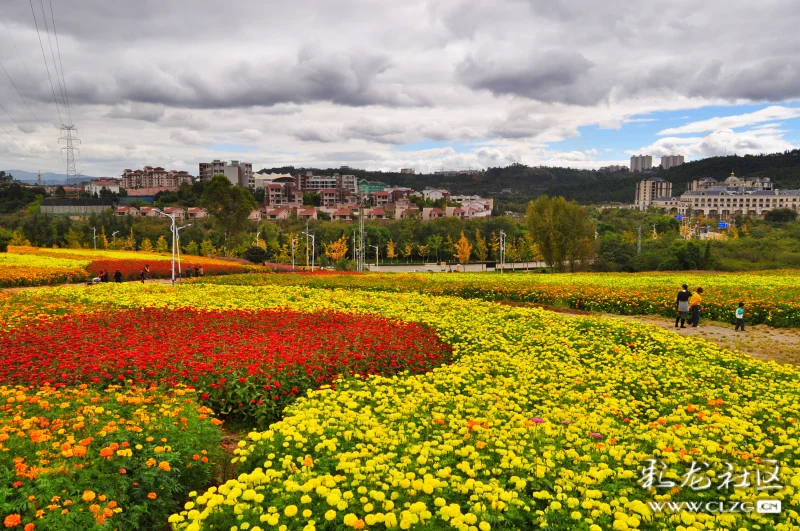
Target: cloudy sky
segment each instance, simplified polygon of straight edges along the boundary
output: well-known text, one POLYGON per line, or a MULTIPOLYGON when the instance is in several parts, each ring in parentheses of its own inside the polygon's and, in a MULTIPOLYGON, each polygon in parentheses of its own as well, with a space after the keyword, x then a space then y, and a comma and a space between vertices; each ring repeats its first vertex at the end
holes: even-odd
POLYGON ((0 169, 66 172, 58 141, 60 123, 74 122, 83 141, 77 169, 87 175, 119 175, 123 169, 151 164, 197 173, 197 162, 233 158, 254 163, 254 169, 284 165, 330 167, 347 166, 388 170, 503 166, 515 162, 588 168, 628 162, 631 153, 684 154, 691 160, 720 154, 774 152, 800 146, 800 12, 794 0, 646 0, 490 0, 297 0, 293 2, 226 0, 3 0, 0 4, 0 105, 0 169), (62 64, 69 109, 59 82, 62 64))

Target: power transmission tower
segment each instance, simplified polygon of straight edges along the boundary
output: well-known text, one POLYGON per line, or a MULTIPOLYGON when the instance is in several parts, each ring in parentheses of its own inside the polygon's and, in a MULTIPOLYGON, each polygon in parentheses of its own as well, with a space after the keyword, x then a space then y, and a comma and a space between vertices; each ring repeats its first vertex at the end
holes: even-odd
POLYGON ((76 177, 77 172, 76 171, 74 152, 77 148, 79 152, 79 148, 75 147, 74 144, 80 144, 80 141, 77 137, 77 129, 71 125, 62 125, 61 129, 63 136, 58 141, 64 140, 66 145, 60 149, 66 152, 66 161, 68 178, 72 177, 72 178, 76 177))

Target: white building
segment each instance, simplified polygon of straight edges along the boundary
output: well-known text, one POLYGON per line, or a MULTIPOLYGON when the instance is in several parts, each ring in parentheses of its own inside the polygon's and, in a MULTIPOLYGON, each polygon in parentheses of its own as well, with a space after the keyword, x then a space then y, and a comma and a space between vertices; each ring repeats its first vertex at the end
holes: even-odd
POLYGON ((672 197, 672 183, 663 179, 658 177, 641 180, 637 185, 636 190, 634 203, 636 208, 640 210, 645 210, 652 205, 656 198, 672 197))
POLYGON ((255 188, 255 182, 251 163, 242 162, 235 160, 228 162, 217 160, 207 163, 199 163, 199 177, 203 180, 209 180, 215 175, 224 175, 234 184, 244 187, 255 188))
POLYGON ((399 170, 401 174, 415 174, 415 169, 413 168, 403 168, 399 170))
POLYGON ((637 156, 631 156, 630 169, 631 172, 639 172, 652 169, 652 155, 637 155, 637 156))
POLYGON ((99 195, 101 190, 105 189, 118 194, 120 190, 120 182, 115 179, 94 179, 85 185, 83 189, 92 195, 97 194, 99 195))
POLYGON ((684 164, 684 155, 668 155, 661 157, 661 165, 664 170, 668 169, 672 167, 677 166, 684 164))
POLYGON ((715 217, 726 218, 738 215, 762 217, 768 211, 780 208, 787 208, 800 212, 800 190, 759 190, 745 191, 722 186, 710 188, 705 190, 689 191, 680 196, 681 206, 680 213, 701 213, 708 217, 715 217))
POLYGON ((429 189, 431 188, 423 190, 423 198, 426 200, 434 201, 442 199, 449 199, 449 193, 447 190, 435 189, 429 189))

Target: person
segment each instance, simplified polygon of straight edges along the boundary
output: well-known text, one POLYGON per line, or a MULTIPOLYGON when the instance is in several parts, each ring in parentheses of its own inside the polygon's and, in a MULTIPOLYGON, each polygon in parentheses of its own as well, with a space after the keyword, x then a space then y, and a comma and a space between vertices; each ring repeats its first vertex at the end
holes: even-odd
POLYGON ((198 276, 201 276, 201 278, 204 274, 203 268, 201 264, 199 267, 199 271, 198 276))
POLYGON ((146 264, 144 268, 145 276, 146 278, 150 278, 150 271, 149 264, 146 264))
POLYGON ((146 271, 143 267, 142 269, 139 276, 141 281, 141 283, 145 284, 146 272, 146 271))
POLYGON ((193 271, 192 266, 188 266, 187 269, 186 275, 187 279, 191 279, 192 277, 193 271))
POLYGON ((93 283, 95 284, 99 284, 101 282, 101 278, 99 276, 95 276, 92 280, 93 283))
POLYGON ((114 274, 114 278, 116 283, 121 283, 122 279, 122 274, 120 269, 117 269, 114 274))
POLYGON ((743 306, 744 308, 744 302, 740 302, 737 307, 735 311, 735 315, 736 321, 735 331, 738 331, 741 327, 741 331, 744 332, 745 330, 744 311, 743 306))
POLYGON ((198 265, 194 267, 195 276, 198 277, 200 276, 200 266, 198 265))
POLYGON ((680 328, 685 328, 685 323, 687 315, 689 311, 689 299, 692 294, 688 289, 688 285, 684 284, 681 291, 678 292, 676 301, 677 313, 675 328, 677 328, 680 321, 680 328))
POLYGON ((110 276, 108 270, 104 270, 103 272, 102 281, 103 283, 107 283, 109 282, 109 278, 110 276))
POLYGON ((699 327, 699 323, 700 307, 702 299, 701 295, 704 291, 702 287, 698 287, 695 293, 690 297, 689 301, 690 311, 691 309, 690 324, 694 327, 699 327))

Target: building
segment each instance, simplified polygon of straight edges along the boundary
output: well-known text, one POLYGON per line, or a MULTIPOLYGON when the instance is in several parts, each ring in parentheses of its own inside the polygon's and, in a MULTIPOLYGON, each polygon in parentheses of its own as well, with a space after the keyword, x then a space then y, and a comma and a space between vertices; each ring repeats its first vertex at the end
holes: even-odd
POLYGON ((114 208, 114 215, 121 217, 128 215, 133 216, 139 216, 139 210, 135 207, 127 206, 123 206, 121 205, 114 208))
POLYGON ((203 180, 209 180, 216 175, 223 175, 227 177, 231 183, 244 187, 255 188, 255 180, 252 169, 252 164, 235 160, 228 162, 217 160, 207 163, 199 163, 199 177, 203 180))
POLYGON ((167 207, 163 209, 164 213, 175 217, 177 219, 183 220, 186 216, 186 212, 183 207, 176 207, 167 207))
POLYGON ((637 156, 631 156, 630 169, 631 172, 640 172, 652 169, 652 155, 637 155, 637 156))
POLYGON ((672 197, 672 183, 661 178, 655 177, 642 180, 637 184, 634 202, 638 210, 645 210, 650 206, 656 198, 667 197, 672 197))
POLYGON ((42 200, 41 209, 41 213, 58 216, 79 217, 87 217, 93 214, 100 214, 114 207, 111 202, 101 199, 64 199, 46 198, 42 200))
POLYGON ((380 191, 385 191, 389 186, 383 182, 377 181, 370 181, 363 179, 358 181, 358 189, 363 193, 368 194, 380 191))
POLYGON ((605 166, 598 169, 598 172, 605 173, 629 172, 629 168, 623 165, 608 165, 610 166, 605 166))
POLYGON ((446 211, 442 209, 436 208, 426 208, 428 207, 422 209, 421 217, 422 221, 431 221, 429 220, 444 218, 446 215, 446 211))
POLYGON ((715 187, 704 190, 688 191, 681 196, 680 200, 681 206, 680 213, 684 214, 693 213, 701 213, 705 216, 710 217, 728 218, 739 215, 746 216, 762 217, 768 211, 780 208, 787 208, 800 212, 800 190, 739 190, 726 187, 715 187))
POLYGON ((176 189, 183 184, 192 182, 192 176, 184 171, 166 171, 164 168, 158 167, 145 166, 142 170, 135 170, 125 169, 121 178, 121 187, 127 189, 133 189, 163 187, 175 188, 176 189))
POLYGON ((204 208, 192 207, 187 209, 186 215, 187 219, 203 219, 208 217, 208 211, 204 208))
POLYGON ((450 195, 447 190, 433 189, 428 188, 428 189, 423 190, 423 198, 426 200, 434 201, 442 199, 448 200, 450 195))
POLYGON ((415 169, 413 168, 403 168, 399 170, 401 174, 415 174, 415 169))
POLYGON ((120 182, 115 179, 104 179, 94 179, 85 185, 84 186, 84 190, 88 192, 91 196, 96 194, 99 196, 101 191, 104 189, 116 194, 119 194, 120 190, 120 182))
POLYGON ((684 164, 684 155, 667 155, 661 157, 661 167, 666 170, 672 167, 678 166, 684 164))

